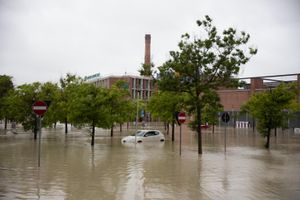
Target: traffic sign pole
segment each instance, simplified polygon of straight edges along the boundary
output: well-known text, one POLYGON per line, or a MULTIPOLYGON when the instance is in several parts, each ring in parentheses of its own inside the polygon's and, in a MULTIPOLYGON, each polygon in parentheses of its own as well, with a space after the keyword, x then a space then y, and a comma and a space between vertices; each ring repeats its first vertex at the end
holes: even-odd
POLYGON ((37 116, 38 122, 37 126, 39 134, 38 152, 38 167, 40 167, 41 148, 41 131, 42 127, 41 123, 41 119, 45 112, 47 111, 48 107, 47 103, 46 103, 43 101, 35 101, 33 105, 32 106, 32 110, 37 116))
POLYGON ((228 123, 226 123, 225 130, 224 143, 224 153, 226 153, 226 131, 228 123))
POLYGON ((181 156, 181 150, 182 136, 182 127, 180 123, 180 149, 179 152, 181 156))
POLYGON ((40 163, 41 151, 41 116, 37 116, 38 120, 38 125, 39 137, 38 152, 38 167, 40 167, 40 163))
POLYGON ((224 153, 226 153, 226 130, 227 128, 229 120, 230 122, 230 117, 228 113, 229 112, 224 112, 221 117, 223 122, 226 123, 225 129, 224 142, 224 153))
POLYGON ((179 150, 179 154, 181 155, 182 138, 182 127, 181 125, 185 122, 186 118, 186 114, 183 112, 179 112, 177 117, 180 128, 180 135, 179 150))

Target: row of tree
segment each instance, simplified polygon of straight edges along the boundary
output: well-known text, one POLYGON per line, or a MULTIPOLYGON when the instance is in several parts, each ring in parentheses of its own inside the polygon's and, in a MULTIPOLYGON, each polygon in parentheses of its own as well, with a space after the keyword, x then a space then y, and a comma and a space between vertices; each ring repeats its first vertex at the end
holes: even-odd
POLYGON ((37 119, 31 108, 34 101, 39 100, 45 100, 49 105, 48 111, 43 118, 43 126, 54 126, 58 122, 65 122, 65 133, 68 133, 68 122, 78 126, 85 126, 87 125, 92 127, 92 140, 91 144, 94 145, 95 126, 107 129, 111 129, 111 136, 113 136, 113 126, 117 123, 121 124, 133 120, 135 116, 132 111, 135 110, 135 104, 131 99, 128 91, 124 87, 124 82, 117 82, 112 88, 108 89, 97 87, 93 84, 83 82, 81 78, 71 74, 67 74, 65 78, 61 78, 59 84, 48 82, 43 84, 36 82, 29 84, 24 84, 14 88, 10 77, 4 75, 0 76, 0 81, 1 89, 6 90, 1 93, 1 112, 0 118, 16 122, 22 124, 25 130, 32 130, 35 134, 35 139, 37 132, 37 119))

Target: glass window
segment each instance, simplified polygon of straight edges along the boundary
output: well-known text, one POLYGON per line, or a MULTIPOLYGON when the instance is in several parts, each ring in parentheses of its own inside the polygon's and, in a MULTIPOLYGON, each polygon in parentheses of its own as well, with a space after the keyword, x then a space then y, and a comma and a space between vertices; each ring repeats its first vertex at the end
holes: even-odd
POLYGON ((145 136, 150 137, 148 136, 153 136, 157 135, 156 132, 152 131, 150 131, 146 133, 145 136))
POLYGON ((143 136, 144 135, 144 131, 138 131, 131 136, 136 136, 134 135, 139 136, 143 136))

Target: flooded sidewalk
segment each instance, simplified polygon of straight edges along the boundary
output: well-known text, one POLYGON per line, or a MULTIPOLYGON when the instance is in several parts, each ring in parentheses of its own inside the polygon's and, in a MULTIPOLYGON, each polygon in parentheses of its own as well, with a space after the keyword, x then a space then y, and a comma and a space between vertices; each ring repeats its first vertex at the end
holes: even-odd
POLYGON ((213 135, 210 129, 203 131, 203 154, 198 156, 197 135, 183 127, 182 140, 182 154, 179 156, 179 131, 178 126, 176 130, 175 142, 171 141, 171 133, 166 136, 167 140, 159 143, 127 144, 122 144, 119 139, 128 132, 116 133, 116 137, 112 138, 108 137, 109 132, 98 130, 94 147, 90 147, 90 136, 87 130, 75 130, 65 135, 61 129, 43 129, 41 147, 41 167, 37 168, 37 156, 38 142, 34 140, 32 135, 24 132, 16 134, 11 133, 0 134, 0 199, 102 199, 106 200, 121 199, 184 199, 188 200, 205 199, 299 199, 300 193, 300 135, 290 131, 278 132, 276 139, 272 134, 271 149, 267 150, 263 147, 264 141, 258 134, 246 129, 227 129, 227 146, 226 153, 224 153, 224 129, 218 128, 213 135))

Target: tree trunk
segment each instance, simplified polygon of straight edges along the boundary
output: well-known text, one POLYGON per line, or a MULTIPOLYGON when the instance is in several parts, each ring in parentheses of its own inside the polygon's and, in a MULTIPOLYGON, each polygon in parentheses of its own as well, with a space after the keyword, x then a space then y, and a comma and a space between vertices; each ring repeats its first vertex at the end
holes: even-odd
POLYGON ((112 124, 111 131, 111 137, 113 137, 113 130, 114 126, 112 124))
POLYGON ((233 119, 233 127, 235 131, 236 128, 236 116, 234 111, 232 111, 233 119))
POLYGON ((172 142, 176 141, 175 140, 175 120, 173 120, 172 123, 172 142))
POLYGON ((215 124, 213 122, 213 127, 212 132, 214 135, 214 130, 215 124))
POLYGON ((95 134, 95 125, 93 120, 92 129, 92 135, 91 146, 94 146, 95 134))
POLYGON ((37 128, 35 126, 34 131, 34 140, 37 140, 37 128))
POLYGON ((201 127, 201 107, 199 102, 198 101, 196 106, 197 116, 197 124, 198 140, 198 154, 202 154, 202 142, 201 127))
POLYGON ((35 123, 33 133, 34 131, 34 140, 37 140, 37 137, 38 125, 37 117, 35 115, 35 123))
POLYGON ((68 122, 66 117, 65 119, 65 134, 69 133, 68 132, 68 122))
POLYGON ((169 135, 169 123, 166 123, 166 127, 167 135, 169 135))
POLYGON ((122 131, 122 123, 120 123, 120 134, 122 131))
POLYGON ((267 139, 267 141, 265 145, 266 148, 269 149, 270 143, 270 134, 271 130, 272 129, 268 128, 267 139))
POLYGON ((8 121, 6 117, 5 118, 5 122, 4 123, 5 125, 4 129, 7 130, 7 125, 8 121))
POLYGON ((276 127, 274 131, 275 137, 277 137, 277 129, 276 127))

